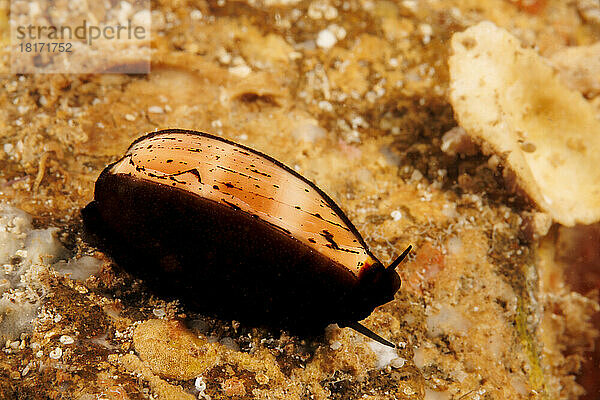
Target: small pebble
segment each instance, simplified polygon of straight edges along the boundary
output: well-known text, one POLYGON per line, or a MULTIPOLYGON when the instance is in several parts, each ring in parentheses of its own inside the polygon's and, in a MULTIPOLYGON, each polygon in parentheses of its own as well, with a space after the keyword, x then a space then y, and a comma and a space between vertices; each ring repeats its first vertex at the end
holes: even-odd
POLYGON ((405 365, 406 359, 400 357, 396 357, 398 358, 395 358, 390 361, 390 365, 394 368, 397 369, 401 368, 405 365))
POLYGON ((191 11, 190 16, 193 20, 199 20, 203 18, 203 15, 201 11, 197 9, 195 9, 191 11))
POLYGON ((74 343, 74 339, 71 337, 67 335, 62 335, 59 339, 59 340, 62 344, 69 345, 74 343))
POLYGON ((422 36, 422 43, 426 45, 430 43, 433 32, 431 25, 427 24, 422 24, 418 27, 421 32, 422 36))
POLYGON ((230 66, 229 71, 231 74, 241 78, 248 76, 252 71, 250 67, 246 65, 239 65, 237 66, 231 67, 230 66))
POLYGON ((53 359, 60 359, 62 355, 62 349, 58 347, 57 347, 49 353, 49 357, 53 359))
POLYGON ((154 309, 153 312, 154 315, 159 318, 164 318, 166 316, 166 312, 162 309, 154 309))
POLYGON ((420 181, 423 177, 422 173, 419 170, 415 169, 412 174, 411 176, 411 180, 414 181, 420 181))
POLYGON ((148 108, 148 112, 151 113, 158 114, 162 114, 164 113, 164 109, 160 106, 152 106, 148 108))
POLYGON ((203 377, 197 377, 194 384, 196 389, 200 392, 204 392, 204 391, 206 388, 206 384, 203 380, 203 377))
POLYGON ((318 47, 325 49, 329 49, 334 46, 337 42, 337 38, 336 37, 330 30, 325 29, 321 31, 320 31, 317 38, 316 43, 318 47))

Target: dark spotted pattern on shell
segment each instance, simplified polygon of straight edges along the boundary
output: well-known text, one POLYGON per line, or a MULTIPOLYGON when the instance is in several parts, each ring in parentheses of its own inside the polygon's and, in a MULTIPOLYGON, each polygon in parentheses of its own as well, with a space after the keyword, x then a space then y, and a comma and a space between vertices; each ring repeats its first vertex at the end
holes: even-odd
POLYGON ((204 198, 220 202, 234 209, 249 213, 334 260, 358 276, 363 267, 367 267, 376 262, 368 252, 360 235, 332 200, 310 182, 279 163, 260 154, 236 144, 205 134, 176 131, 152 135, 136 142, 129 148, 125 156, 109 170, 114 174, 124 174, 161 184, 179 188, 204 198))
POLYGON ((133 143, 122 158, 105 169, 96 182, 94 199, 82 212, 86 228, 100 248, 112 256, 117 263, 143 279, 156 293, 181 299, 188 307, 223 318, 298 331, 316 331, 333 322, 353 327, 377 340, 386 342, 355 322, 370 315, 374 308, 393 299, 401 283, 395 267, 408 251, 386 269, 372 254, 359 233, 337 205, 313 183, 271 157, 225 139, 199 132, 180 130, 165 130, 143 136, 133 143))

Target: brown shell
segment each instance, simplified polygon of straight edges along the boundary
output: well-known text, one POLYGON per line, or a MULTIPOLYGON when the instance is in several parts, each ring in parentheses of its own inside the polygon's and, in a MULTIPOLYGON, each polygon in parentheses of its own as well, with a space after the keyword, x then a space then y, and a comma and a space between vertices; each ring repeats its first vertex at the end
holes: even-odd
POLYGON ((125 156, 110 169, 111 174, 124 174, 160 184, 171 186, 249 213, 281 230, 282 234, 292 237, 328 257, 358 276, 362 268, 367 268, 376 262, 369 253, 361 236, 333 201, 311 183, 278 162, 234 143, 204 134, 181 132, 170 132, 148 136, 132 144, 125 156))
POLYGON ((392 270, 386 270, 370 252, 360 234, 336 204, 311 182, 272 158, 241 145, 205 133, 180 130, 167 130, 149 134, 135 141, 121 159, 104 170, 96 183, 95 200, 85 209, 84 218, 87 226, 104 238, 104 244, 118 263, 143 276, 160 291, 182 297, 187 303, 221 315, 291 328, 322 326, 332 322, 354 321, 369 314, 374 307, 392 299, 399 286, 399 276, 392 270))

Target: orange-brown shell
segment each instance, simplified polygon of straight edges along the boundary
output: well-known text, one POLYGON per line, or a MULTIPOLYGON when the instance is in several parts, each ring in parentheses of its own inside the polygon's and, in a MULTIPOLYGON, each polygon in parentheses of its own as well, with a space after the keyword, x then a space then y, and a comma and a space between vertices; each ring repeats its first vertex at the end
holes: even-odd
POLYGON ((94 200, 82 211, 86 229, 101 239, 98 245, 112 256, 118 264, 145 280, 156 293, 177 297, 192 308, 218 316, 294 330, 319 329, 332 322, 347 323, 367 317, 375 307, 392 300, 401 280, 393 268, 385 268, 371 253, 357 230, 334 202, 311 182, 272 158, 241 145, 205 133, 181 130, 167 130, 149 134, 135 141, 122 158, 104 170, 96 182, 94 200))
POLYGON ((376 262, 367 249, 360 235, 333 201, 313 184, 293 171, 267 156, 237 144, 206 134, 184 131, 170 131, 163 133, 153 134, 133 143, 123 158, 112 166, 110 173, 123 174, 164 185, 172 186, 251 214, 280 229, 283 234, 291 236, 338 263, 357 276, 376 262))

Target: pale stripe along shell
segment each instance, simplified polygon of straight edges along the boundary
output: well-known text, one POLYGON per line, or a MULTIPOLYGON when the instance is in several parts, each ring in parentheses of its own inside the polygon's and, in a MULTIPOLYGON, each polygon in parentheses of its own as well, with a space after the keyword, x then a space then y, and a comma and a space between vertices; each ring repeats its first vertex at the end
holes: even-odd
POLYGON ((408 252, 409 248, 387 269, 373 256, 359 233, 337 205, 323 192, 308 180, 274 159, 242 145, 205 133, 182 130, 166 130, 149 134, 134 141, 123 158, 106 168, 96 182, 95 199, 82 211, 86 228, 102 240, 99 244, 120 264, 144 278, 158 292, 179 297, 193 307, 222 316, 301 331, 319 329, 334 321, 352 327, 378 340, 386 342, 355 322, 370 314, 375 307, 391 300, 400 285, 400 279, 394 269, 408 252))

